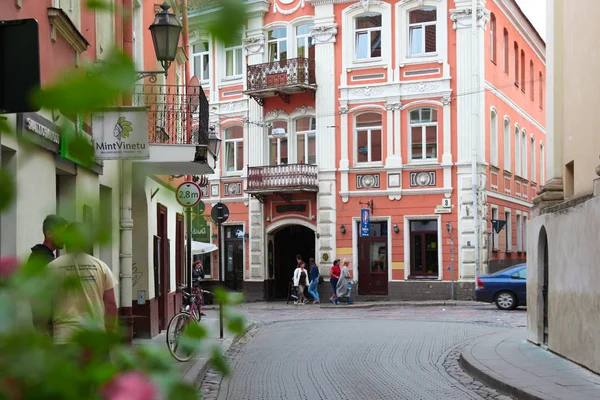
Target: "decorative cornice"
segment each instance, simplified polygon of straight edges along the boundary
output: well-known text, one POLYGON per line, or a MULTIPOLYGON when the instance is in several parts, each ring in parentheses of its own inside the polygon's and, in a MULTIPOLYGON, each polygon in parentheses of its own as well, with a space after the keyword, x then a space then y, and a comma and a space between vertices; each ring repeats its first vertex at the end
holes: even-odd
POLYGON ((89 43, 77 28, 66 13, 60 8, 49 7, 47 10, 48 12, 48 17, 51 27, 51 38, 54 43, 57 39, 57 33, 59 33, 65 40, 77 53, 81 53, 85 51, 89 45, 89 43))
POLYGON ((192 44, 203 39, 208 40, 210 36, 208 31, 204 29, 200 28, 195 28, 190 31, 189 36, 189 40, 191 44, 192 44))
POLYGON ((327 24, 329 25, 312 26, 310 29, 310 34, 315 40, 316 44, 323 43, 336 43, 337 28, 337 24, 327 24))
POLYGON ((305 0, 299 0, 297 4, 293 7, 288 9, 281 7, 281 4, 288 5, 292 4, 294 0, 273 0, 273 14, 279 13, 283 15, 290 15, 295 13, 301 8, 305 8, 305 0))
POLYGON ((186 63, 189 59, 183 47, 178 47, 176 53, 176 62, 180 65, 182 65, 186 63))
POLYGON ((401 103, 389 103, 385 105, 385 109, 388 111, 396 111, 401 109, 402 105, 401 103))
POLYGON ((339 112, 341 115, 346 114, 350 113, 349 112, 349 107, 347 106, 340 106, 339 108, 339 112))
POLYGON ((449 106, 451 103, 451 96, 449 95, 447 95, 442 97, 441 102, 443 106, 449 106))
POLYGON ((281 117, 285 117, 289 116, 284 110, 280 109, 275 109, 269 112, 265 115, 265 119, 272 119, 281 117))
POLYGON ((315 113, 315 109, 313 107, 309 106, 299 106, 301 107, 297 107, 292 113, 293 114, 300 114, 304 115, 309 114, 313 114, 315 113))
POLYGON ((356 9, 362 7, 365 12, 369 11, 369 10, 372 5, 377 6, 381 5, 383 2, 380 0, 359 0, 359 2, 351 6, 350 5, 350 9, 356 9))
MULTIPOLYGON (((472 24, 472 8, 460 8, 456 9, 450 9, 450 18, 453 22, 453 30, 461 29, 470 28, 472 24)), ((477 11, 477 21, 478 27, 485 27, 485 22, 489 19, 490 11, 478 6, 477 11)))

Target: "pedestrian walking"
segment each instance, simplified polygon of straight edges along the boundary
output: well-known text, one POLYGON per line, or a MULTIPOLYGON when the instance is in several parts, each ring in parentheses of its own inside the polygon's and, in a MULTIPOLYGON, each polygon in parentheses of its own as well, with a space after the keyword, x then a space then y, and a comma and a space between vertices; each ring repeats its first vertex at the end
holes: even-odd
POLYGON ((298 266, 294 272, 293 280, 293 284, 297 289, 297 293, 298 299, 293 303, 295 304, 304 305, 306 301, 304 294, 304 289, 309 285, 308 278, 308 272, 305 267, 305 263, 301 261, 298 266))
POLYGON ((49 215, 43 220, 42 232, 44 236, 44 241, 41 243, 36 245, 31 248, 31 254, 28 260, 29 263, 35 263, 44 266, 53 261, 56 257, 55 251, 64 247, 64 231, 68 224, 68 222, 63 218, 57 215, 49 215))
POLYGON ((339 267, 340 261, 339 259, 335 259, 333 263, 333 265, 330 270, 330 283, 332 287, 333 291, 333 293, 329 300, 333 303, 334 303, 337 296, 336 292, 337 290, 337 285, 341 272, 340 265, 339 267))
POLYGON ((318 291, 318 287, 320 278, 319 267, 315 263, 314 257, 309 259, 310 271, 310 282, 308 290, 313 298, 313 304, 320 304, 320 299, 318 291))
POLYGON ((85 328, 90 328, 102 331, 115 332, 117 325, 117 309, 114 288, 116 283, 113 275, 108 266, 97 258, 85 253, 90 242, 86 227, 78 223, 72 223, 67 228, 67 253, 48 264, 48 268, 52 269, 61 279, 78 278, 81 285, 78 291, 69 290, 61 293, 53 306, 53 340, 56 345, 68 345, 73 335, 85 328))
POLYGON ((337 297, 334 301, 336 305, 339 304, 339 298, 346 297, 348 304, 353 304, 353 301, 351 299, 351 284, 350 275, 348 267, 349 263, 349 259, 345 258, 343 262, 343 268, 342 266, 340 277, 337 284, 336 291, 337 297))

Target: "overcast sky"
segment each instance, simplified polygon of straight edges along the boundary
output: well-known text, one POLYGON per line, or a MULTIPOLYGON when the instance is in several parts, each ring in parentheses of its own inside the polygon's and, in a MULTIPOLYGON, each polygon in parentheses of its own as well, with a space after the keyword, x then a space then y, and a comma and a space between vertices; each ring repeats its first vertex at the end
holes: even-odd
POLYGON ((527 17, 537 30, 541 37, 546 41, 546 0, 515 0, 527 17))

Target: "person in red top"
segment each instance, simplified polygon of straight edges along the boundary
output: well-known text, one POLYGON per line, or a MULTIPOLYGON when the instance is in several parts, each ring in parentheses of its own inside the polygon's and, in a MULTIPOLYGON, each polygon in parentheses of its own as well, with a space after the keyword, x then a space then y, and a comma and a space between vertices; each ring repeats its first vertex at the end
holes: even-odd
POLYGON ((341 260, 338 259, 334 260, 333 265, 330 270, 330 283, 333 289, 333 294, 330 298, 329 300, 334 304, 337 297, 336 292, 336 288, 341 272, 341 270, 339 266, 341 260))

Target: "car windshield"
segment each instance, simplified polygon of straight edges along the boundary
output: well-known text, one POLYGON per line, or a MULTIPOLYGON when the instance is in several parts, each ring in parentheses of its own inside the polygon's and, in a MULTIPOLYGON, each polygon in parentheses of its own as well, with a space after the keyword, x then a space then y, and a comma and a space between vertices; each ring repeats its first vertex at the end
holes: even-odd
POLYGON ((525 265, 518 265, 516 266, 514 265, 510 267, 505 268, 490 275, 495 276, 501 275, 507 273, 507 272, 524 266, 525 265))

